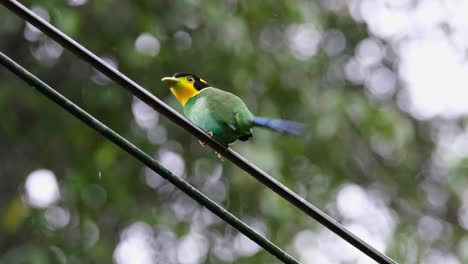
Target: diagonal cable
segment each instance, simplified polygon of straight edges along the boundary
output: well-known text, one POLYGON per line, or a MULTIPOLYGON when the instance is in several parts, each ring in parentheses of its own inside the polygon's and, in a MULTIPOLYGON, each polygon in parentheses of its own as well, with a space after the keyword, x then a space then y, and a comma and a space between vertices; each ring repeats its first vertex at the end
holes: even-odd
POLYGON ((198 190, 182 179, 174 175, 150 156, 141 150, 82 109, 36 77, 0 51, 0 63, 9 70, 32 87, 36 89, 42 94, 91 127, 124 150, 170 182, 185 193, 229 224, 251 239, 259 245, 285 263, 300 263, 274 244, 251 228, 198 190))
POLYGON ((274 178, 254 165, 249 161, 230 149, 226 148, 190 122, 177 112, 142 87, 120 72, 110 66, 97 56, 56 28, 38 16, 15 0, 0 0, 0 3, 37 28, 61 45, 71 51, 80 58, 90 64, 96 69, 108 77, 156 110, 203 142, 227 159, 254 177, 259 181, 298 208, 313 218, 321 224, 379 263, 390 264, 397 263, 390 258, 377 250, 356 236, 332 218, 289 189, 274 178))

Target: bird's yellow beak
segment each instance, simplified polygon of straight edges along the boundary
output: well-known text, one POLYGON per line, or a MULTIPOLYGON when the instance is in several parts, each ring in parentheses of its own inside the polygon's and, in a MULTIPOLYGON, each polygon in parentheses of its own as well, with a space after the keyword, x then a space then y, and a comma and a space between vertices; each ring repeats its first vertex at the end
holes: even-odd
POLYGON ((180 81, 176 78, 172 77, 165 77, 160 80, 164 82, 168 85, 170 86, 168 87, 173 87, 175 84, 179 82, 180 81))

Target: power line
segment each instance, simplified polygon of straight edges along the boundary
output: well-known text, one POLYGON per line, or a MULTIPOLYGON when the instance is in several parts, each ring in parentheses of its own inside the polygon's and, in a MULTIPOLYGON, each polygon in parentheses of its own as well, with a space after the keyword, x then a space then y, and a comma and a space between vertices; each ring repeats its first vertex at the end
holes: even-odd
POLYGON ((287 254, 287 253, 244 223, 198 190, 182 179, 174 175, 166 168, 153 159, 152 157, 144 152, 98 120, 59 93, 21 66, 1 52, 0 53, 0 63, 21 79, 37 90, 42 94, 95 130, 114 143, 157 173, 188 195, 232 226, 251 239, 259 245, 285 263, 298 264, 299 262, 287 254))
POLYGON ((377 250, 356 236, 330 217, 272 177, 232 150, 225 147, 213 139, 200 129, 188 121, 181 115, 126 76, 110 66, 90 51, 44 20, 22 5, 18 2, 13 0, 1 0, 2 4, 16 14, 39 29, 45 34, 67 49, 71 51, 80 58, 92 65, 93 67, 124 88, 175 123, 202 141, 224 157, 248 173, 269 188, 336 234, 379 263, 390 264, 397 263, 390 258, 377 250))

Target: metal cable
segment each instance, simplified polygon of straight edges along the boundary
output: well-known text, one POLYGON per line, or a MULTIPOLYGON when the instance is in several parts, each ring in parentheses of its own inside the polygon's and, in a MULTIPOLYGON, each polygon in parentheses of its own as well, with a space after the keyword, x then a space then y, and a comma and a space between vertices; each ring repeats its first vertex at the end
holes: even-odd
POLYGON ((97 56, 53 26, 38 16, 15 0, 0 0, 3 5, 34 26, 61 45, 72 52, 80 58, 92 65, 96 69, 108 77, 156 110, 206 144, 236 165, 248 173, 269 188, 327 228, 379 263, 388 264, 397 263, 390 258, 377 250, 356 236, 332 218, 327 215, 297 194, 292 191, 272 177, 232 150, 225 147, 213 139, 203 131, 194 125, 177 112, 126 76, 110 66, 97 56))
POLYGON ((131 143, 114 131, 109 128, 91 115, 79 107, 59 93, 21 66, 0 51, 0 63, 17 76, 45 96, 95 130, 150 168, 202 205, 232 226, 251 239, 260 246, 285 263, 299 264, 300 263, 284 251, 240 220, 185 181, 173 174, 166 168, 160 164, 150 156, 131 143))

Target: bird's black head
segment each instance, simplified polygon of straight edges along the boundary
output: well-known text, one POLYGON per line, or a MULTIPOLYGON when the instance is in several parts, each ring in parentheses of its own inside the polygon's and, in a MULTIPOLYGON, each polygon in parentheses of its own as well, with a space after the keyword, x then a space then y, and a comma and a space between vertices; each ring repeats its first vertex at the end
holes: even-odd
POLYGON ((210 86, 206 81, 193 74, 184 72, 180 72, 182 73, 176 73, 172 76, 175 78, 186 77, 192 77, 195 81, 192 85, 196 88, 194 89, 200 90, 202 89, 210 86))

